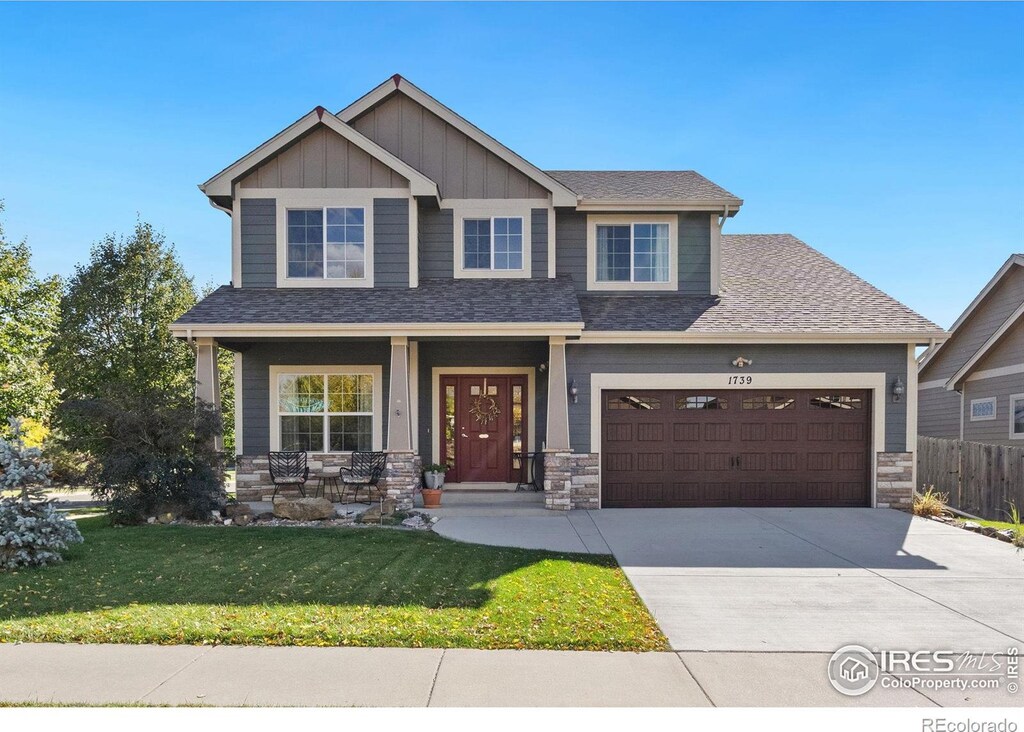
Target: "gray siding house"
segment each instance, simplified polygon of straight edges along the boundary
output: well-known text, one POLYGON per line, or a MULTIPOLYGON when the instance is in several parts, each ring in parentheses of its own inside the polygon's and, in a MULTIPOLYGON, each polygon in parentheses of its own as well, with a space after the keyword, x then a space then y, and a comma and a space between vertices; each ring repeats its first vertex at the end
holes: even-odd
POLYGON ((948 340, 930 347, 922 356, 919 372, 919 435, 1002 445, 1024 447, 1024 254, 1013 254, 1004 264, 952 326, 948 340))
POLYGON ((404 507, 411 506, 424 462, 447 464, 449 485, 506 490, 537 473, 550 509, 642 506, 906 506, 912 490, 918 394, 915 348, 945 337, 944 331, 789 234, 723 235, 723 227, 741 210, 742 200, 693 171, 541 170, 398 75, 335 114, 320 106, 200 186, 212 204, 232 217, 232 279, 173 324, 173 331, 197 349, 197 396, 211 403, 218 400, 214 365, 218 347, 235 353, 238 495, 245 501, 268 493, 267 453, 279 450, 306 450, 316 467, 345 465, 353 451, 387 451, 386 490, 404 507))

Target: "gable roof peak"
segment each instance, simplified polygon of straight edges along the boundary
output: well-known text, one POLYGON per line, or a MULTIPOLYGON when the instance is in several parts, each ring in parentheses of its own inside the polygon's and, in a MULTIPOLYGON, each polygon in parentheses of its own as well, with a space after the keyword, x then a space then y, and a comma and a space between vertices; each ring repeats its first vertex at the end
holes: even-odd
POLYGON ((551 192, 553 205, 575 207, 578 199, 576 193, 555 178, 531 163, 405 78, 398 74, 394 75, 337 113, 337 118, 345 124, 350 124, 356 119, 397 93, 402 94, 418 104, 551 192))

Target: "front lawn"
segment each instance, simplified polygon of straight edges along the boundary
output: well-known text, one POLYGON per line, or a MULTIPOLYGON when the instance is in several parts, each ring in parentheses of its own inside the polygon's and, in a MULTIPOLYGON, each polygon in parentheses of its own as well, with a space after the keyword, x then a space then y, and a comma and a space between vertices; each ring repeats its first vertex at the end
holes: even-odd
POLYGON ((63 565, 0 575, 0 641, 150 643, 189 643, 619 650, 663 650, 667 643, 621 570, 610 557, 490 547, 453 542, 433 534, 382 529, 227 528, 175 526, 112 527, 101 517, 78 521, 86 543, 73 547, 63 565))

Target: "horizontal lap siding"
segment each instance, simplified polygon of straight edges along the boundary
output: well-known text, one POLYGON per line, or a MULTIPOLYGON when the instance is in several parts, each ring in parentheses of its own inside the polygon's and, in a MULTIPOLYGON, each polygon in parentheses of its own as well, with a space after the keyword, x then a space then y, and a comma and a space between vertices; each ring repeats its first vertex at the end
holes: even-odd
POLYGON ((272 198, 263 199, 247 198, 239 200, 241 215, 241 287, 276 287, 276 200, 272 198))
POLYGON ((678 288, 681 293, 692 295, 707 295, 710 291, 710 215, 705 212, 688 212, 679 214, 678 240, 679 252, 679 261, 678 288))
POLYGON ((378 198, 374 200, 373 217, 373 237, 374 281, 375 287, 388 288, 406 288, 409 282, 409 200, 400 198, 378 198))
POLYGON ((964 441, 1024 447, 1024 439, 1010 439, 1010 409, 1009 399, 1010 395, 1024 393, 1024 373, 1005 376, 969 381, 964 384, 964 441), (970 400, 984 399, 996 396, 996 416, 995 420, 970 421, 970 400))
POLYGON ((573 211, 566 211, 558 210, 556 214, 556 274, 572 276, 577 289, 581 291, 586 290, 587 280, 586 258, 587 254, 586 225, 587 219, 586 214, 573 211))
MULTIPOLYGON (((720 373, 724 376, 740 373, 729 364, 739 355, 753 360, 754 366, 741 372, 755 376, 759 373, 800 373, 885 372, 888 385, 898 376, 907 384, 907 350, 905 345, 745 345, 741 346, 699 345, 599 345, 568 344, 567 349, 567 379, 576 381, 578 402, 569 404, 570 440, 574 452, 590 452, 591 378, 591 373, 720 373)), ((886 397, 886 451, 904 451, 906 444, 906 400, 896 403, 886 397)))
POLYGON ((453 210, 449 209, 438 210, 420 207, 418 216, 419 238, 419 275, 423 278, 452 278, 454 274, 453 210))
MULTIPOLYGON (((476 342, 420 341, 418 346, 419 380, 419 451, 425 461, 432 462, 432 431, 435 421, 433 407, 433 368, 438 367, 537 367, 548 360, 548 348, 546 343, 537 341, 505 342, 480 341, 476 342)), ((539 450, 545 438, 547 391, 546 373, 537 372, 534 398, 527 397, 534 404, 536 423, 535 444, 539 450)))
POLYGON ((532 278, 546 278, 548 274, 548 210, 536 208, 531 210, 531 238, 532 242, 531 253, 532 265, 532 278))
POLYGON ((387 435, 387 405, 389 396, 390 346, 388 342, 323 342, 251 343, 230 343, 231 348, 243 352, 242 385, 242 435, 244 452, 248 455, 264 454, 270 450, 269 412, 271 401, 269 369, 271 365, 300 365, 323 366, 352 365, 383 365, 382 434, 387 435))
POLYGON ((952 439, 959 439, 960 421, 959 417, 961 401, 960 394, 954 391, 948 391, 942 386, 936 388, 920 390, 918 394, 918 434, 925 436, 952 439))
MULTIPOLYGON (((994 347, 979 362, 974 369, 974 373, 991 369, 1024 365, 1024 317, 1017 321, 994 347)), ((1024 376, 1020 377, 1024 382, 1024 376)))

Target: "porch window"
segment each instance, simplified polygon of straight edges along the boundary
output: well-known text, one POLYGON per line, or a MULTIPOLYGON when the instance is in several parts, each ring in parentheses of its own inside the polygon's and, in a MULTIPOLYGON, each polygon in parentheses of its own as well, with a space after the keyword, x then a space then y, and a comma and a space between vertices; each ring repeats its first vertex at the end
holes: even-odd
POLYGON ((463 244, 463 270, 523 270, 523 217, 492 217, 490 218, 467 218, 463 220, 464 235, 463 244))
POLYGON ((373 435, 373 374, 331 374, 314 372, 305 374, 279 374, 277 384, 277 417, 279 421, 280 449, 286 451, 333 452, 372 451, 373 435))
POLYGON ((365 209, 361 207, 325 207, 312 209, 288 209, 287 214, 287 269, 289 278, 360 279, 365 278, 366 247, 365 226, 365 209))
POLYGON ((597 262, 596 281, 601 282, 652 282, 665 283, 670 281, 669 262, 669 225, 664 223, 634 223, 621 225, 596 225, 597 262))

